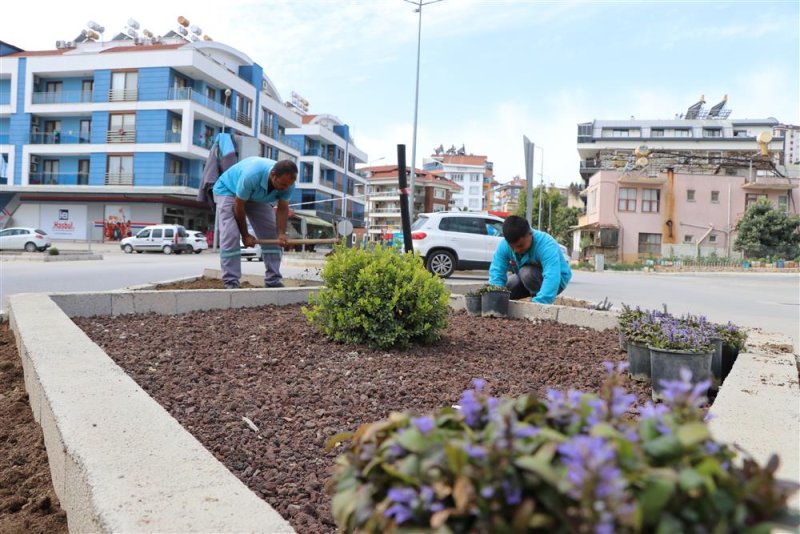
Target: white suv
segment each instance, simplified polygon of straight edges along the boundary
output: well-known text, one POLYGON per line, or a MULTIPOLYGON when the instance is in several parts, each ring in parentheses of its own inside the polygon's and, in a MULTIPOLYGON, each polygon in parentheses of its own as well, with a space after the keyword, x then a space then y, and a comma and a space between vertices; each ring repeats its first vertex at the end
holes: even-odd
POLYGON ((502 238, 503 219, 483 213, 459 212, 420 213, 411 228, 414 251, 422 256, 429 271, 444 278, 451 276, 456 269, 488 269, 495 251, 502 238))

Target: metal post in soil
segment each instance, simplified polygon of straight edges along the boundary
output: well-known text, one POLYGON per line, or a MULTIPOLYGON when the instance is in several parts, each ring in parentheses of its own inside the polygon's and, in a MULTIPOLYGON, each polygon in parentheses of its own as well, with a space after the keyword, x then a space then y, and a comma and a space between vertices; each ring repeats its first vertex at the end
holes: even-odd
POLYGON ((409 191, 406 173, 406 160, 405 145, 398 143, 397 148, 398 174, 400 199, 401 220, 404 242, 404 249, 407 253, 413 251, 411 236, 411 228, 409 206, 407 201, 409 191))

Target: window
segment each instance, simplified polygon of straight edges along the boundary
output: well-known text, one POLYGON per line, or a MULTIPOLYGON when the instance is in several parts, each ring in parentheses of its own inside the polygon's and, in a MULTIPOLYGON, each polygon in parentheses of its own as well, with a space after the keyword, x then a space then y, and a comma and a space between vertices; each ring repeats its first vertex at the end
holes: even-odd
POLYGON ((152 238, 162 238, 163 229, 153 229, 152 232, 152 238))
POLYGON ((717 235, 712 233, 709 237, 709 242, 712 243, 716 243, 717 241, 717 235))
POLYGON ((747 193, 745 201, 745 210, 749 208, 752 204, 756 203, 760 199, 766 199, 768 195, 764 194, 759 194, 747 193))
POLYGON ((82 80, 81 97, 81 102, 92 102, 93 88, 94 84, 93 80, 82 80))
POLYGON ((477 195, 481 194, 481 190, 480 186, 471 186, 470 189, 470 195, 477 195))
POLYGON ((644 189, 642 193, 642 212, 649 213, 658 213, 659 211, 660 190, 656 189, 644 189))
POLYGON ((481 205, 481 201, 478 199, 470 199, 469 204, 470 209, 480 209, 481 205))
POLYGON ((747 130, 743 129, 734 129, 733 134, 734 137, 748 137, 748 133, 747 130))
POLYGON ((481 181, 481 179, 480 174, 473 174, 471 177, 471 182, 476 183, 481 181))
POLYGON ((714 203, 719 203, 719 191, 711 191, 711 202, 714 203))
POLYGON ((79 127, 79 143, 91 143, 91 120, 80 120, 79 127))
POLYGON ((137 233, 136 236, 138 238, 146 238, 150 237, 150 234, 151 230, 149 229, 144 229, 137 233))
POLYGON ((713 128, 704 128, 703 131, 703 137, 710 138, 715 138, 722 137, 722 131, 721 129, 713 128))
POLYGON ((89 179, 90 163, 90 159, 79 159, 78 162, 77 185, 88 185, 89 179))
POLYGON ((439 230, 465 233, 485 235, 487 234, 486 225, 484 219, 473 217, 443 217, 439 225, 439 230))
POLYGON ((643 254, 660 255, 661 251, 661 234, 643 233, 639 233, 638 238, 638 253, 643 254))
POLYGON ((43 161, 43 175, 40 183, 49 184, 59 184, 59 160, 52 160, 48 159, 43 161))
POLYGON ((109 130, 107 136, 107 142, 111 143, 118 142, 135 142, 136 117, 135 114, 111 114, 109 120, 109 130))
POLYGON ((457 174, 452 174, 451 180, 455 182, 462 182, 463 180, 463 174, 459 173, 455 173, 457 174))
POLYGON ((687 190, 687 201, 690 202, 694 202, 695 200, 695 190, 691 189, 687 190))
POLYGON ((137 100, 138 76, 138 72, 133 71, 129 72, 116 72, 112 73, 111 88, 109 99, 111 101, 126 101, 137 100))
POLYGON ((433 194, 434 198, 441 199, 447 198, 446 197, 446 192, 444 189, 440 188, 434 188, 434 192, 433 194))
POLYGON ((133 155, 115 155, 108 156, 107 165, 107 170, 106 185, 133 185, 133 155))
POLYGON ((674 136, 677 137, 691 137, 691 130, 689 129, 675 129, 674 132, 674 136))
POLYGON ((689 234, 686 234, 684 237, 684 243, 690 244, 694 242, 694 236, 689 234))
POLYGON ((502 236, 503 222, 495 221, 491 219, 486 219, 485 222, 487 234, 491 236, 502 236))
POLYGON ((651 129, 651 137, 664 137, 665 132, 664 129, 651 129))
POLYGON ((788 195, 778 195, 777 200, 777 206, 778 210, 784 213, 788 213, 789 204, 788 203, 789 198, 788 195))
POLYGON ((636 206, 637 188, 619 188, 618 211, 636 212, 636 206))
POLYGON ((59 81, 47 81, 45 85, 45 92, 50 93, 60 93, 63 88, 63 83, 59 81))
POLYGON ((216 89, 211 87, 207 87, 206 90, 206 96, 210 101, 215 102, 216 102, 217 98, 217 93, 216 89))

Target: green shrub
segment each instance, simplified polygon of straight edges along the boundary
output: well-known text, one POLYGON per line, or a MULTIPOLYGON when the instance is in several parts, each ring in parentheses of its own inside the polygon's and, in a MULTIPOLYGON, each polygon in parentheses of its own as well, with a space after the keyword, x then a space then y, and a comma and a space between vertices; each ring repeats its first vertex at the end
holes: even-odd
POLYGON ((414 342, 428 343, 439 339, 447 323, 448 297, 443 280, 427 271, 419 257, 393 248, 378 246, 372 251, 337 246, 322 271, 321 275, 325 288, 310 298, 310 306, 302 309, 311 324, 334 341, 363 344, 379 348, 402 347, 414 342))
POLYGON ((784 513, 790 488, 775 481, 778 459, 774 455, 763 468, 748 456, 735 463, 736 449, 715 441, 703 419, 707 381, 694 387, 684 372, 680 381, 666 382, 668 402, 656 405, 648 401, 635 420, 627 415, 636 399, 622 388, 621 368, 608 364, 610 375, 597 395, 573 391, 548 390, 546 397, 525 396, 515 399, 499 399, 486 394, 484 380, 475 380, 472 388, 463 393, 456 408, 447 407, 427 416, 393 413, 385 420, 361 426, 354 434, 340 433, 328 442, 328 449, 350 438, 346 452, 339 457, 332 483, 332 513, 340 532, 392 532, 507 533, 518 532, 587 533, 770 532, 768 521, 784 513))
POLYGON ((489 284, 485 284, 479 291, 480 294, 497 292, 504 293, 511 293, 507 286, 501 286, 489 284))
POLYGON ((52 256, 59 255, 60 253, 59 249, 56 248, 56 247, 52 247, 48 249, 48 254, 52 256))

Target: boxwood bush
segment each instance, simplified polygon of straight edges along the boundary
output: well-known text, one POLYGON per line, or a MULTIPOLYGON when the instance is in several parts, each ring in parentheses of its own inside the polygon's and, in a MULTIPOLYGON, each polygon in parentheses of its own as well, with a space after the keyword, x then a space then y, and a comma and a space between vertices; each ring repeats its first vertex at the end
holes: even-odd
POLYGON ((377 348, 403 347, 415 342, 428 343, 438 340, 447 323, 448 295, 443 281, 426 270, 419 256, 402 252, 391 247, 379 246, 372 250, 337 246, 322 271, 321 275, 325 288, 310 298, 310 306, 303 308, 303 312, 311 324, 334 341, 364 344, 377 348))

